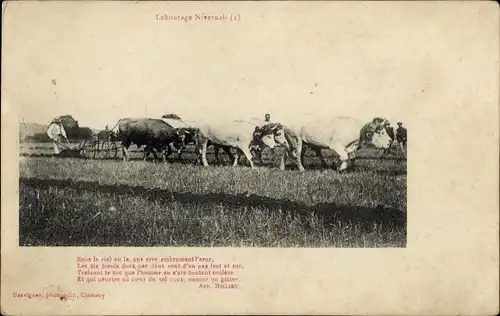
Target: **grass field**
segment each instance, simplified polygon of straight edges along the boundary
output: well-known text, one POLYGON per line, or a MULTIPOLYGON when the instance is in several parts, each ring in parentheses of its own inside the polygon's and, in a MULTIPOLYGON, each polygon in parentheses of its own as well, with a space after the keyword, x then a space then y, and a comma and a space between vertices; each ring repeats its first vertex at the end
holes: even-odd
MULTIPOLYGON (((182 162, 158 163, 138 160, 126 162, 119 160, 91 160, 51 157, 51 144, 21 144, 20 169, 20 246, 191 246, 326 247, 406 247, 406 162, 399 153, 392 154, 386 159, 372 159, 381 153, 372 149, 361 152, 352 172, 344 174, 321 168, 317 157, 306 156, 305 173, 298 172, 292 161, 288 161, 287 171, 279 171, 277 161, 270 161, 269 156, 264 155, 265 165, 254 170, 241 166, 237 167, 214 165, 206 168, 193 164, 194 156, 188 152, 182 162)), ((136 159, 142 155, 137 151, 136 159)))

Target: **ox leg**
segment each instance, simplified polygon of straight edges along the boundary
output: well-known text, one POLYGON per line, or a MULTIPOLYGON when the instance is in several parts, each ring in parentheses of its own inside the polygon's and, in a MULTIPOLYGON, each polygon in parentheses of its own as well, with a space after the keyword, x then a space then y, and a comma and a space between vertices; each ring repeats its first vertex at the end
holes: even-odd
POLYGON ((163 162, 167 163, 168 161, 168 159, 169 155, 173 152, 169 152, 168 150, 163 149, 161 153, 162 155, 161 154, 163 162))
POLYGON ((230 148, 226 146, 216 145, 214 143, 214 153, 216 160, 218 164, 222 164, 226 165, 225 160, 224 163, 221 161, 219 154, 221 148, 229 157, 230 161, 235 159, 234 158, 234 157, 230 150, 230 148))
POLYGON ((252 156, 255 156, 260 165, 263 165, 262 155, 263 149, 259 148, 255 148, 253 145, 251 148, 250 146, 250 153, 252 153, 252 156))
POLYGON ((230 161, 233 160, 234 162, 235 158, 236 160, 239 159, 238 151, 236 154, 236 157, 232 154, 231 149, 230 147, 224 146, 226 147, 222 147, 224 151, 229 157, 230 161))
POLYGON ((164 155, 162 151, 160 151, 160 156, 157 155, 157 150, 154 148, 153 147, 151 151, 154 157, 155 161, 156 161, 160 160, 159 161, 163 162, 163 157, 164 155))
POLYGON ((296 153, 297 165, 299 169, 299 171, 303 171, 305 170, 302 163, 303 158, 305 151, 303 146, 303 142, 300 138, 297 143, 296 153))
POLYGON ((170 146, 171 145, 167 145, 167 148, 166 153, 164 150, 164 157, 166 158, 172 154, 173 152, 170 146))
MULTIPOLYGON (((162 153, 163 161, 167 161, 168 158, 173 152, 171 145, 171 142, 170 144, 166 146, 166 150, 165 147, 162 151, 162 153)), ((179 154, 179 160, 180 158, 180 152, 179 154)))
POLYGON ((146 145, 145 149, 144 150, 144 155, 143 160, 146 161, 150 154, 153 153, 154 158, 157 159, 156 153, 155 153, 153 148, 149 145, 146 145))
POLYGON ((331 165, 332 170, 338 170, 339 166, 339 164, 340 158, 338 156, 334 155, 333 159, 332 166, 331 165))
POLYGON ((393 141, 391 141, 388 147, 389 148, 384 149, 380 157, 378 158, 381 159, 388 154, 389 154, 393 141))
POLYGON ((122 142, 122 153, 123 159, 124 161, 128 161, 128 149, 130 145, 130 143, 126 143, 122 142))
POLYGON ((285 170, 286 165, 285 164, 286 159, 291 155, 293 158, 297 158, 297 149, 293 149, 285 148, 283 151, 281 158, 280 166, 280 170, 285 170))
POLYGON ((160 150, 159 154, 160 154, 158 158, 161 162, 167 162, 167 161, 166 157, 165 152, 164 150, 160 150))
POLYGON ((239 149, 237 149, 235 155, 233 155, 233 167, 236 167, 238 165, 238 161, 240 157, 239 149))
POLYGON ((205 139, 201 145, 201 158, 203 166, 208 167, 209 165, 207 161, 206 155, 208 142, 208 139, 205 139))
POLYGON ((233 159, 233 155, 231 153, 228 149, 229 148, 223 147, 224 146, 214 144, 214 153, 217 164, 222 165, 220 164, 224 164, 225 166, 225 162, 223 163, 220 158, 219 154, 220 152, 221 147, 225 153, 226 152, 229 156, 231 160, 233 159))
POLYGON ((307 147, 303 145, 305 144, 302 141, 302 146, 300 152, 300 160, 302 165, 304 164, 305 158, 305 154, 307 150, 307 147))
MULTIPOLYGON (((230 154, 230 150, 229 146, 224 148, 228 150, 226 151, 230 156, 230 157, 233 161, 233 167, 235 167, 237 166, 242 155, 246 157, 246 155, 241 149, 237 148, 234 156, 231 152, 230 154)), ((248 152, 250 153, 250 157, 254 158, 253 157, 250 150, 249 148, 248 152)))
POLYGON ((218 145, 214 144, 213 146, 214 150, 214 154, 215 158, 217 164, 221 164, 219 153, 220 151, 220 147, 218 145))
POLYGON ((252 153, 252 157, 257 157, 258 153, 257 149, 256 151, 251 145, 250 150, 251 155, 252 153))
POLYGON ((285 160, 288 155, 288 151, 286 148, 283 152, 282 157, 281 155, 280 170, 285 170, 285 160))
POLYGON ((150 154, 150 150, 147 145, 144 150, 143 159, 145 161, 146 161, 150 154))
MULTIPOLYGON (((260 165, 263 165, 262 155, 263 151, 263 149, 261 150, 256 150, 256 153, 257 159, 260 165)), ((274 149, 272 149, 273 156, 274 158, 274 149)))
MULTIPOLYGON (((246 147, 242 147, 244 148, 240 149, 243 153, 249 162, 252 169, 254 169, 255 168, 252 159, 253 158, 249 148, 248 146, 246 147)), ((236 164, 237 162, 237 157, 235 160, 236 164)))
POLYGON ((251 146, 250 149, 250 153, 251 153, 253 157, 257 156, 258 154, 257 150, 251 146))
POLYGON ((168 160, 167 151, 164 149, 163 148, 160 152, 161 161, 164 163, 168 163, 168 160))
POLYGON ((202 158, 201 160, 202 151, 201 146, 202 148, 202 141, 200 139, 196 138, 195 148, 196 162, 197 163, 201 163, 199 164, 203 165, 202 158))
MULTIPOLYGON (((320 158, 321 164, 322 162, 323 167, 330 168, 330 167, 326 161, 324 157, 320 148, 316 148, 315 150, 314 148, 315 154, 320 158)), ((336 169, 336 166, 334 162, 332 165, 332 169, 336 169)))
POLYGON ((149 145, 145 148, 148 148, 149 146, 148 156, 150 152, 151 153, 153 154, 154 160, 155 162, 159 160, 159 161, 163 162, 164 161, 164 157, 165 153, 164 154, 163 149, 158 149, 151 145, 149 145), (159 151, 160 155, 159 157, 157 154, 157 150, 159 151))
POLYGON ((345 148, 342 144, 337 143, 330 147, 330 149, 331 149, 339 155, 339 160, 340 158, 341 164, 339 168, 338 167, 338 172, 345 172, 348 166, 349 156, 345 148))
POLYGON ((153 147, 151 150, 151 151, 156 162, 158 160, 162 161, 163 159, 163 155, 159 155, 161 156, 159 158, 156 151, 153 147))

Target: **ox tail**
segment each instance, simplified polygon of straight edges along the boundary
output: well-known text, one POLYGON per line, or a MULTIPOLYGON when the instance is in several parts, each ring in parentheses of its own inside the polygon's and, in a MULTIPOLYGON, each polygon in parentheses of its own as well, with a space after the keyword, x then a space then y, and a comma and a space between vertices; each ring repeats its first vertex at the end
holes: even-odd
POLYGON ((119 124, 122 120, 123 119, 119 119, 115 125, 109 130, 116 133, 117 132, 117 128, 119 124))

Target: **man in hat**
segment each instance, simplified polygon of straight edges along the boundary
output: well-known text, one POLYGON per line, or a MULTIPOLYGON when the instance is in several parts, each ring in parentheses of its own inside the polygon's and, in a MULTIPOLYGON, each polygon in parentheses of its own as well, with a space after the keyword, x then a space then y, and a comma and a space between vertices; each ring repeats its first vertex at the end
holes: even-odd
POLYGON ((384 157, 387 153, 388 154, 394 141, 395 137, 394 131, 394 127, 391 126, 389 121, 387 120, 385 120, 383 124, 384 127, 387 133, 391 139, 391 141, 388 148, 384 150, 380 158, 384 157))
POLYGON ((69 143, 66 132, 62 123, 62 121, 59 117, 55 117, 52 121, 48 128, 47 133, 48 137, 53 141, 54 151, 56 155, 60 154, 64 151, 70 149, 69 143))
POLYGON ((405 152, 405 149, 407 141, 407 131, 405 127, 404 129, 402 122, 399 122, 397 123, 398 127, 396 133, 396 139, 401 148, 402 151, 405 152))
MULTIPOLYGON (((260 164, 263 164, 262 155, 264 148, 262 148, 260 144, 252 144, 251 147, 250 151, 255 155, 257 159, 260 164)), ((265 115, 264 125, 270 124, 271 123, 270 119, 270 115, 271 114, 267 113, 265 115)), ((271 151, 272 159, 274 159, 274 147, 271 151)))

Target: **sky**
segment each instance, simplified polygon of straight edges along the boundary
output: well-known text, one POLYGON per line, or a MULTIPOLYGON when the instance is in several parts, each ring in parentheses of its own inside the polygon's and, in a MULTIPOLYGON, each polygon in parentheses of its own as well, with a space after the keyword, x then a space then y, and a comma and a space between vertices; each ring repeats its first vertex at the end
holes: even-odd
POLYGON ((475 33, 487 22, 479 18, 482 8, 456 10, 454 15, 447 14, 451 4, 436 4, 431 8, 422 3, 361 2, 357 3, 327 2, 294 2, 190 3, 125 2, 121 3, 93 2, 9 3, 4 12, 2 81, 3 103, 18 110, 20 120, 46 124, 56 115, 72 114, 83 127, 102 128, 107 124, 113 126, 122 117, 159 117, 166 113, 176 113, 186 120, 263 118, 269 112, 274 121, 299 119, 305 114, 319 116, 346 115, 369 120, 376 116, 385 116, 395 123, 400 120, 411 123, 423 107, 437 105, 445 99, 449 102, 460 101, 463 90, 457 88, 468 75, 477 75, 491 64, 481 63, 478 53, 496 48, 475 33), (220 15, 240 14, 241 21, 158 21, 156 15, 192 15, 196 13, 220 15), (469 18, 468 23, 455 23, 459 18, 469 18))

